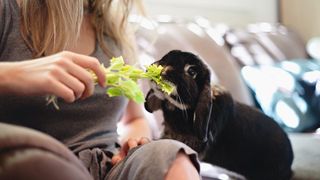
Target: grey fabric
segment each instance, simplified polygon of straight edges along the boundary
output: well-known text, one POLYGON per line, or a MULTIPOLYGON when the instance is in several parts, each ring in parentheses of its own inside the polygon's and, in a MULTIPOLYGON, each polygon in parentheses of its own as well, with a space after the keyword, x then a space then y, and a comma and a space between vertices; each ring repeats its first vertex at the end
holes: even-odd
POLYGON ((92 148, 84 149, 76 153, 78 159, 64 146, 52 138, 42 133, 26 128, 0 123, 0 178, 11 179, 8 177, 16 177, 13 170, 21 171, 22 175, 18 179, 24 175, 31 178, 47 179, 46 175, 50 175, 54 172, 62 172, 52 177, 59 177, 70 176, 68 179, 79 179, 79 176, 88 178, 88 171, 95 180, 110 179, 158 179, 153 176, 162 179, 179 151, 187 153, 198 171, 200 170, 199 163, 197 159, 197 154, 191 149, 182 143, 174 140, 162 140, 154 141, 148 144, 132 149, 126 158, 116 166, 112 168, 111 159, 116 151, 118 144, 110 145, 106 148, 92 148), (36 164, 39 160, 47 162, 40 167, 36 164), (33 168, 41 169, 41 173, 35 175, 33 168), (71 176, 76 170, 82 172, 71 176), (21 164, 29 167, 24 169, 21 164), (107 172, 111 172, 109 176, 107 172), (78 160, 80 159, 82 163, 78 160))
POLYGON ((73 163, 51 152, 42 149, 27 147, 23 148, 18 148, 5 151, 0 151, 0 157, 1 161, 0 168, 0 180, 44 180, 42 179, 50 180, 59 180, 57 179, 66 180, 92 180, 92 178, 88 172, 83 168, 79 168, 73 163))
MULTIPOLYGON (((71 104, 66 103, 62 100, 58 98, 58 103, 60 110, 55 109, 53 105, 46 105, 46 97, 25 97, 4 95, 0 95, 0 122, 2 122, 19 125, 32 128, 46 133, 61 141, 75 152, 92 147, 100 147, 104 148, 111 144, 113 144, 117 141, 116 124, 121 117, 127 104, 127 100, 122 97, 109 98, 105 93, 106 90, 97 85, 93 96, 84 100, 79 100, 71 104)), ((1 0, 0 9, 0 61, 16 61, 32 59, 32 55, 31 51, 27 46, 22 39, 19 31, 20 27, 20 13, 19 8, 15 0, 1 0)), ((100 62, 108 66, 110 57, 106 56, 96 42, 96 49, 91 55, 99 59, 100 62)), ((116 55, 120 55, 120 51, 110 39, 106 37, 107 44, 111 47, 116 55)))
POLYGON ((112 167, 111 160, 113 153, 109 151, 101 149, 96 148, 92 149, 87 149, 79 152, 78 155, 79 159, 83 162, 95 180, 103 180, 101 179, 110 180, 142 180, 140 179, 149 180, 163 180, 166 174, 174 159, 175 160, 177 153, 181 151, 187 154, 194 165, 199 172, 201 168, 197 159, 197 153, 183 143, 173 140, 161 140, 153 141, 147 144, 131 149, 125 159, 120 162, 116 165, 112 167))
POLYGON ((168 170, 172 163, 175 159, 178 152, 183 152, 187 154, 199 173, 200 167, 199 163, 197 159, 197 153, 183 143, 173 140, 162 139, 162 140, 154 141, 139 147, 135 148, 131 150, 126 158, 111 169, 111 170, 105 179, 110 180, 128 180, 126 179, 135 180, 163 180, 168 170))
POLYGON ((47 135, 27 128, 0 123, 0 180, 21 179, 64 179, 81 179, 86 180, 91 179, 91 177, 87 170, 82 163, 71 151, 58 141, 47 135))
POLYGON ((109 151, 106 151, 98 148, 95 148, 91 149, 86 149, 82 151, 81 150, 78 154, 79 159, 83 162, 84 165, 88 170, 92 177, 96 180, 104 179, 112 167, 111 160, 111 159, 113 155, 114 154, 109 151))
MULTIPOLYGON (((72 163, 74 166, 83 171, 86 171, 82 164, 72 152, 62 144, 55 139, 45 134, 28 128, 11 125, 3 123, 0 123, 0 153, 13 150, 17 150, 25 148, 34 149, 40 149, 44 151, 47 151, 51 153, 72 163)), ((0 157, 0 172, 4 161, 0 157)))
POLYGON ((0 4, 0 61, 17 61, 25 59, 29 59, 33 56, 31 56, 31 52, 24 43, 22 38, 20 35, 20 13, 18 7, 18 6, 15 0, 2 0, 0 4))

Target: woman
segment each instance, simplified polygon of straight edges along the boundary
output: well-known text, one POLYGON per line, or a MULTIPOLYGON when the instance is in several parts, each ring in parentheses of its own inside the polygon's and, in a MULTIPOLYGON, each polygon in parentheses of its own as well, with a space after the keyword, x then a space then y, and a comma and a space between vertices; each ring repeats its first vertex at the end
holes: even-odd
POLYGON ((10 0, 0 0, 0 121, 11 124, 32 128, 46 133, 62 142, 68 147, 79 157, 95 179, 145 179, 199 179, 199 166, 194 151, 179 142, 167 140, 150 142, 144 137, 150 138, 150 130, 143 116, 140 106, 121 97, 110 98, 105 95, 104 83, 106 78, 100 64, 108 66, 110 57, 122 55, 127 59, 134 60, 136 56, 130 33, 127 26, 127 18, 133 2, 129 0, 118 1, 106 0, 10 0), (121 138, 122 146, 118 154, 116 124, 122 118, 127 134, 121 138), (51 105, 46 105, 46 95, 54 95, 58 97, 59 111, 51 105), (98 77, 99 86, 94 87, 94 83, 87 69, 92 70, 98 77))

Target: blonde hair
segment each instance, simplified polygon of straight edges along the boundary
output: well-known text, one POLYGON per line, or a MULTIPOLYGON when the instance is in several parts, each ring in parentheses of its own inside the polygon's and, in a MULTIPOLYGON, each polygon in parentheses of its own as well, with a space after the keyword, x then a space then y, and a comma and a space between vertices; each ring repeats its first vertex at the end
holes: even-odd
MULTIPOLYGON (((106 35, 114 41, 116 45, 120 48, 123 54, 127 58, 136 58, 135 51, 133 33, 128 26, 128 17, 133 5, 133 0, 22 0, 20 3, 22 20, 21 18, 21 34, 27 44, 32 50, 35 57, 45 56, 59 52, 65 49, 67 45, 75 43, 79 35, 80 29, 84 14, 86 12, 90 15, 90 19, 96 34, 96 38, 105 53, 110 56, 114 55, 111 49, 105 41, 104 36, 106 35)), ((139 8, 142 3, 138 2, 139 8)))

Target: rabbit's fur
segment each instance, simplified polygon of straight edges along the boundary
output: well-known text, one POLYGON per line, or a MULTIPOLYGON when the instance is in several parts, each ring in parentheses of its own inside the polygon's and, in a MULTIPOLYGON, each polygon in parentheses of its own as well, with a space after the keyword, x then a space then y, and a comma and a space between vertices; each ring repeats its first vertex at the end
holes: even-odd
POLYGON ((214 164, 239 173, 252 180, 283 180, 290 179, 292 174, 291 167, 293 159, 293 153, 291 144, 286 134, 275 121, 258 110, 241 103, 234 101, 229 93, 219 86, 210 84, 210 71, 205 63, 197 56, 191 53, 174 50, 165 55, 163 58, 155 63, 164 67, 161 77, 175 86, 174 92, 169 95, 163 93, 153 82, 151 89, 146 96, 145 108, 150 112, 160 109, 163 111, 164 121, 164 131, 163 138, 169 138, 178 140, 188 145, 199 153, 200 159, 206 162, 214 164))

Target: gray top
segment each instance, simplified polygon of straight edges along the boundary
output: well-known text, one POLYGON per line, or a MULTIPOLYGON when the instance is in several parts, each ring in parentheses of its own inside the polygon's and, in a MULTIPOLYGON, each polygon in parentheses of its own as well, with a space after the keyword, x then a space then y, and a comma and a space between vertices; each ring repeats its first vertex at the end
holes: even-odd
MULTIPOLYGON (((60 110, 55 109, 53 105, 46 105, 46 99, 44 96, 40 97, 28 97, 0 95, 0 122, 4 122, 28 127, 42 131, 56 138, 64 143, 71 149, 76 152, 86 148, 99 147, 105 149, 113 148, 117 140, 116 125, 123 113, 127 104, 127 100, 122 97, 116 97, 110 98, 105 93, 106 90, 96 85, 94 95, 84 100, 79 100, 71 104, 65 103, 62 99, 58 99, 58 103, 60 110)), ((20 12, 16 0, 0 0, 0 61, 16 61, 32 59, 32 54, 30 50, 24 42, 20 34, 20 12)), ((106 56, 98 44, 96 44, 95 51, 91 55, 97 58, 108 67, 110 57, 106 56)), ((117 55, 120 55, 119 50, 110 39, 106 37, 106 41, 113 48, 117 55)))

